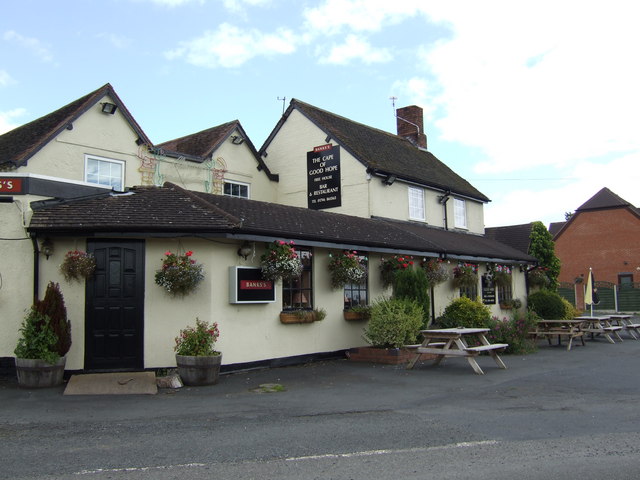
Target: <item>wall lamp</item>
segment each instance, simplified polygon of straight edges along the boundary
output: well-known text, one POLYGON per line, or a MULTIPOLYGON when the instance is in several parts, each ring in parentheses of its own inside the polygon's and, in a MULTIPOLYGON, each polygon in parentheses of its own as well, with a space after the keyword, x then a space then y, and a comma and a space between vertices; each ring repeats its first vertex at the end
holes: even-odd
POLYGON ((392 185, 395 181, 397 177, 395 176, 397 175, 390 175, 383 179, 382 182, 383 184, 388 185, 392 185))
POLYGON ((245 260, 247 260, 248 256, 252 254, 253 250, 253 246, 247 241, 245 241, 240 247, 237 252, 238 256, 242 257, 245 260))
POLYGON ((112 115, 116 113, 117 107, 115 104, 107 102, 103 102, 105 103, 102 103, 102 112, 106 114, 110 114, 112 115))
POLYGON ((245 139, 240 136, 236 135, 234 135, 230 137, 232 141, 233 144, 237 145, 241 145, 244 141, 245 139))
POLYGON ((47 260, 48 260, 51 255, 52 255, 54 251, 54 247, 52 242, 49 238, 45 238, 42 242, 41 245, 40 252, 45 255, 47 260))

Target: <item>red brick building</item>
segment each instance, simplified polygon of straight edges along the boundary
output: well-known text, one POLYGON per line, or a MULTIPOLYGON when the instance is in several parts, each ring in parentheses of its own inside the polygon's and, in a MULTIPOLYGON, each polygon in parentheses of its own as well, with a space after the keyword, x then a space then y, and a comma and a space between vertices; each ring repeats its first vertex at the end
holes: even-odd
MULTIPOLYGON (((635 282, 640 282, 640 210, 611 191, 604 188, 577 209, 570 219, 562 225, 555 224, 550 229, 554 235, 555 251, 562 264, 559 281, 573 283, 580 278, 586 278, 589 268, 593 269, 595 280, 601 282, 610 282, 618 287, 630 286, 635 282)), ((582 304, 582 289, 578 287, 578 305, 582 304)))

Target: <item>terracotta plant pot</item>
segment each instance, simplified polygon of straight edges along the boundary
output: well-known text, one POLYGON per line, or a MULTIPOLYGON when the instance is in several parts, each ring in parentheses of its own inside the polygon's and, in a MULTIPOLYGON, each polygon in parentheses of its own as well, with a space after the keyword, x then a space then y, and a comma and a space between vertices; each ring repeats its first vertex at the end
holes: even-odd
POLYGON ((206 356, 194 356, 176 355, 176 362, 179 375, 185 385, 192 386, 197 386, 212 385, 218 382, 222 356, 222 354, 218 355, 206 356))
POLYGON ((58 361, 54 364, 50 364, 40 359, 31 359, 15 358, 16 368, 19 387, 27 388, 47 388, 61 385, 63 382, 63 378, 66 361, 66 357, 60 357, 58 361))

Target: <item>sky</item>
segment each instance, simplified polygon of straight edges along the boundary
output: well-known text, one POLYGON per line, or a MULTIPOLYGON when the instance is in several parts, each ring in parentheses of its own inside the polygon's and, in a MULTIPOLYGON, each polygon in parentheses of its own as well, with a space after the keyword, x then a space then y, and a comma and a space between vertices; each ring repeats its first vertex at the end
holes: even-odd
POLYGON ((88 0, 24 0, 4 4, 0 18, 0 133, 41 117, 109 82, 152 142, 159 143, 238 119, 257 149, 264 143, 292 97, 375 128, 396 133, 394 108, 417 104, 423 108, 428 150, 492 200, 485 207, 486 227, 528 223, 533 221, 560 222, 605 186, 635 206, 640 206, 640 32, 640 4, 627 0, 450 1, 408 0, 88 0))

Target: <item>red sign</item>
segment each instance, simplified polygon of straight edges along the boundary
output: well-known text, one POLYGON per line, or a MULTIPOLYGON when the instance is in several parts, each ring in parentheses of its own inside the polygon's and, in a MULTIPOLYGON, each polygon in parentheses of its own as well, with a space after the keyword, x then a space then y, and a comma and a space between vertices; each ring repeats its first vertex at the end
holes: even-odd
POLYGON ((262 280, 240 280, 240 290, 269 290, 273 288, 272 281, 262 280))
POLYGON ((332 146, 331 144, 327 144, 327 145, 318 146, 313 148, 313 152, 319 152, 329 150, 333 147, 332 146))
POLYGON ((5 193, 22 193, 23 186, 22 179, 23 178, 0 177, 0 194, 5 193))

